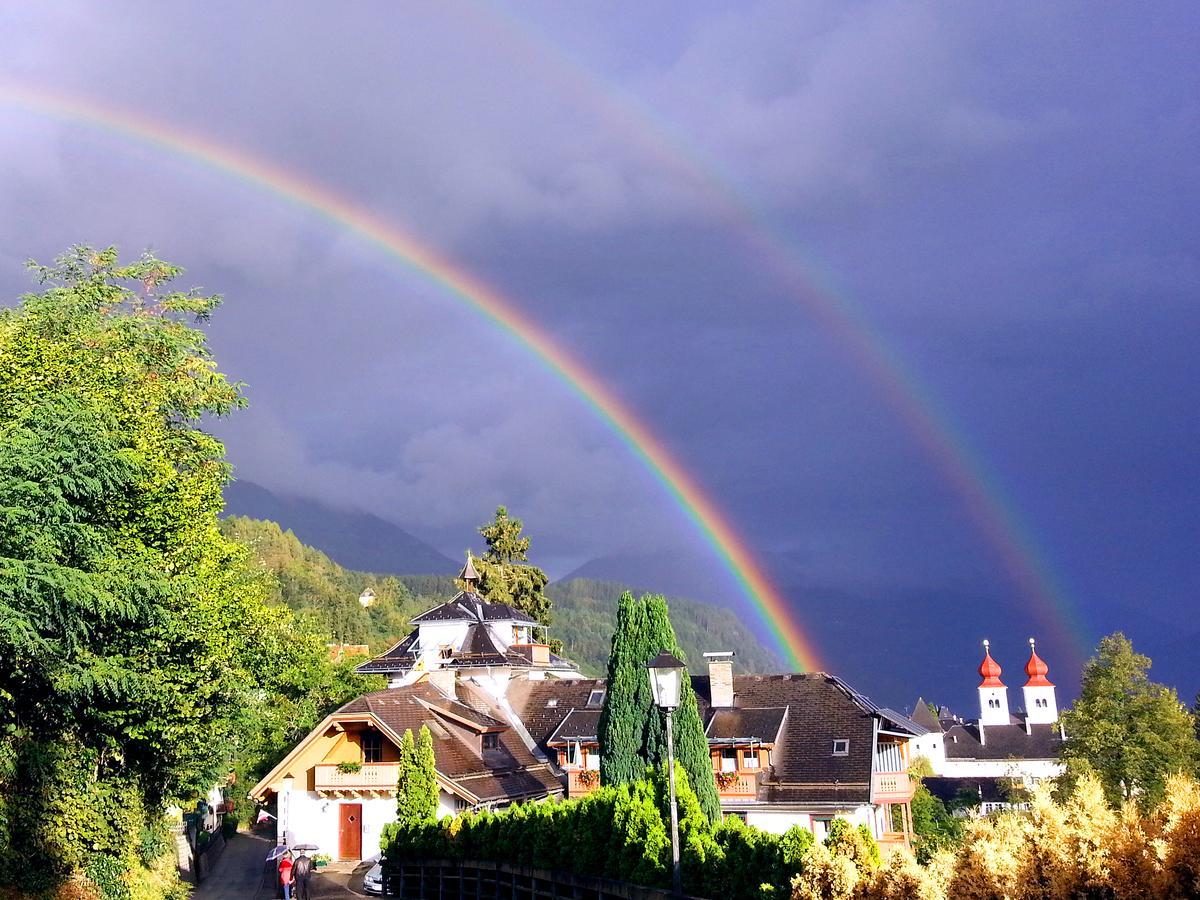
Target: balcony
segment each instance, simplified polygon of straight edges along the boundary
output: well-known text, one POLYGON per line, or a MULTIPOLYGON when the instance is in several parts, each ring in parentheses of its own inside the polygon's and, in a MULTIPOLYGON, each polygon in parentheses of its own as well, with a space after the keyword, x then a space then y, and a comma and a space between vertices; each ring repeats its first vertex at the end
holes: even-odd
POLYGON ((880 850, 885 853, 895 850, 903 850, 907 851, 911 849, 910 836, 902 832, 886 832, 877 839, 877 843, 880 850))
POLYGON ((912 800, 915 790, 915 784, 907 772, 877 772, 872 775, 872 792, 874 802, 878 804, 899 803, 906 803, 912 800))
POLYGON ((395 793, 398 776, 398 763, 363 763, 360 772, 341 772, 336 764, 320 764, 314 767, 314 790, 319 792, 340 793, 395 793))
POLYGON ((754 798, 757 793, 757 787, 758 773, 748 773, 727 772, 713 774, 716 781, 718 792, 721 797, 742 798, 754 798))
POLYGON ((599 787, 599 772, 594 770, 568 769, 567 774, 568 778, 567 789, 567 798, 581 797, 591 793, 599 787), (583 772, 589 773, 586 777, 594 777, 590 784, 585 784, 580 777, 583 772))

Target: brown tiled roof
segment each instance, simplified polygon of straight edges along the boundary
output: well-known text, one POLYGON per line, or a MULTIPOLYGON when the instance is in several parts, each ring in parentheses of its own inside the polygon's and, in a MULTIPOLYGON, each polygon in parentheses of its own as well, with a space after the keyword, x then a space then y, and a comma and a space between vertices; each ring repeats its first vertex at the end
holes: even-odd
POLYGON ((787 712, 787 707, 750 708, 736 707, 714 709, 706 729, 706 735, 711 743, 734 742, 743 743, 751 741, 771 745, 775 743, 787 712))
MULTIPOLYGON (((772 675, 734 675, 735 702, 739 708, 787 707, 787 716, 772 755, 772 767, 763 777, 758 799, 773 802, 868 802, 872 766, 873 718, 878 708, 837 678, 821 673, 772 675), (848 755, 833 756, 833 740, 849 740, 848 755)), ((707 676, 691 677, 705 722, 709 717, 709 681, 707 676)))
POLYGON ((1056 759, 1061 755, 1063 741, 1058 727, 1054 725, 1032 725, 1028 734, 1023 724, 1016 724, 984 726, 984 742, 980 743, 979 728, 977 724, 956 723, 947 729, 943 743, 947 759, 982 759, 993 760, 1016 759, 1056 759))
POLYGON ((587 709, 589 697, 592 691, 606 688, 603 679, 548 679, 535 681, 522 679, 513 682, 507 696, 513 708, 536 743, 544 747, 548 739, 573 709, 587 709))
MULTIPOLYGON (((761 777, 757 801, 839 805, 869 801, 875 717, 885 720, 891 730, 903 730, 909 719, 879 707, 838 678, 823 673, 772 675, 734 675, 735 707, 710 710, 708 676, 691 676, 707 732, 714 737, 774 739, 771 767, 761 777), (849 740, 847 756, 833 756, 833 741, 849 740)), ((543 746, 574 710, 585 710, 590 692, 605 685, 600 680, 549 680, 514 684, 509 694, 512 705, 537 743, 543 746)))
POLYGON ((442 776, 484 803, 508 802, 517 799, 562 793, 562 785, 545 763, 535 758, 515 731, 508 727, 500 710, 493 705, 483 693, 460 684, 457 699, 450 699, 429 683, 423 683, 364 695, 343 706, 337 714, 369 713, 398 736, 408 729, 416 733, 424 723, 433 731, 437 771, 442 776), (481 729, 498 729, 498 749, 483 751, 480 745, 463 737, 466 730, 448 726, 438 711, 452 714, 457 719, 465 719, 481 729))

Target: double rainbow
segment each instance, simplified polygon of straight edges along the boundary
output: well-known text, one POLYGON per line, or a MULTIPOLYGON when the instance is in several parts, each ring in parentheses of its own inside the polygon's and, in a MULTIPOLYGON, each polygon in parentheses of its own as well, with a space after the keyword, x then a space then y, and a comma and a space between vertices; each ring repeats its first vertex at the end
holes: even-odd
POLYGON ((38 115, 85 126, 153 147, 266 190, 297 207, 313 213, 365 241, 429 279, 493 325, 530 355, 582 400, 655 477, 721 561, 772 632, 789 665, 810 671, 822 668, 817 655, 784 598, 768 578, 749 547, 701 487, 647 427, 597 377, 555 343, 547 333, 495 289, 476 280, 469 272, 424 245, 413 235, 312 180, 244 152, 138 114, 40 88, 0 83, 0 102, 38 115))

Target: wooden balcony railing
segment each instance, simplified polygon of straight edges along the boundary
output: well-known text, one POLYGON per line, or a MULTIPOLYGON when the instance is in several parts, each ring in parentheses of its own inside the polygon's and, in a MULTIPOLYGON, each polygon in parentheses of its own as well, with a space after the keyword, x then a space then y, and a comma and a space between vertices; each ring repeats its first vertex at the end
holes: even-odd
POLYGON ((719 795, 726 797, 754 797, 757 792, 757 773, 714 773, 719 795))
POLYGON ((320 764, 315 766, 314 787, 315 791, 342 792, 370 792, 389 793, 395 791, 398 777, 398 763, 364 763, 360 771, 354 772, 341 772, 336 764, 320 764))
POLYGON ((567 793, 568 798, 572 798, 584 796, 596 790, 600 786, 599 772, 594 770, 587 770, 571 769, 566 771, 568 776, 567 793), (590 772, 587 778, 591 779, 591 784, 585 784, 579 776, 585 771, 590 772))
POLYGON ((905 803, 911 800, 915 791, 915 784, 907 772, 877 772, 872 775, 873 785, 873 798, 875 803, 905 803))
POLYGON ((911 848, 910 837, 902 832, 887 832, 877 839, 877 843, 881 851, 900 850, 907 850, 911 848))

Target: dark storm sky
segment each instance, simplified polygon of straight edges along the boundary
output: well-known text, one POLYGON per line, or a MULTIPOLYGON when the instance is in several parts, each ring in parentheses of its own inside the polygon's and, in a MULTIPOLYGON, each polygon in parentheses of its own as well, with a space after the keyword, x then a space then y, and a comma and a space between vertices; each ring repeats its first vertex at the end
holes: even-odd
MULTIPOLYGON (((969 693, 979 639, 988 635, 1015 669, 1028 633, 1039 633, 1068 690, 1083 645, 1121 626, 1184 691, 1200 685, 1189 658, 1200 582, 1197 340, 1200 336, 1200 101, 1195 4, 680 3, 374 4, 370 3, 30 4, 0 11, 0 71, 5 82, 98 99, 274 162, 405 228, 511 299, 648 421, 723 509, 788 596, 831 668, 853 674, 897 705, 913 690, 969 693), (802 297, 818 288, 853 306, 918 382, 1053 576, 1076 625, 1022 593, 956 487, 839 337, 802 297), (809 273, 799 291, 761 249, 758 227, 780 235, 809 273), (758 219, 730 212, 729 190, 758 208, 758 219)), ((251 409, 218 426, 240 475, 273 489, 374 511, 457 556, 498 502, 525 518, 541 562, 556 575, 592 558, 634 552, 687 558, 720 600, 752 615, 711 553, 625 447, 529 355, 429 282, 339 228, 258 188, 117 136, 0 103, 0 290, 10 299, 28 287, 21 263, 81 242, 154 250, 189 269, 186 279, 228 297, 210 332, 222 368, 248 383, 251 409)))

